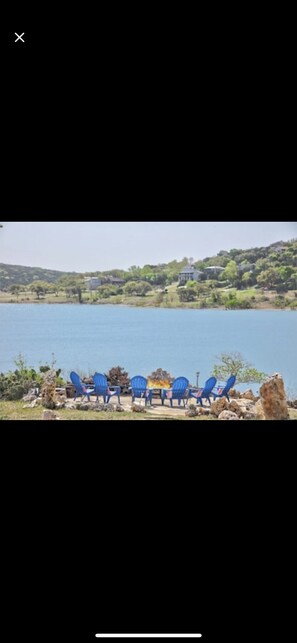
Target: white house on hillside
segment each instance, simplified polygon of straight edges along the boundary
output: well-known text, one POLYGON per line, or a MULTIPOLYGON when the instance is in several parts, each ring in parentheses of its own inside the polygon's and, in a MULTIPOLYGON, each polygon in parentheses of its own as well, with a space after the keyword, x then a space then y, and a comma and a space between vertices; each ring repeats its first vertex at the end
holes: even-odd
POLYGON ((199 281, 199 280, 203 273, 202 272, 197 270, 194 266, 190 265, 188 265, 178 274, 178 278, 179 284, 184 284, 188 282, 186 281, 192 280, 199 281))
POLYGON ((85 279, 85 283, 86 287, 90 290, 94 290, 99 286, 101 285, 101 279, 100 279, 97 277, 86 277, 85 279))

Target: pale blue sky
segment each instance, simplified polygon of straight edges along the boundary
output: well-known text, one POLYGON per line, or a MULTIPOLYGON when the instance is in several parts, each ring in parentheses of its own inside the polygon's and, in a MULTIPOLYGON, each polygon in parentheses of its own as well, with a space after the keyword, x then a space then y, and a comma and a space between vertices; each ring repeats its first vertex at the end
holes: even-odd
POLYGON ((297 237, 297 222, 291 222, 148 222, 29 222, 2 222, 4 227, 0 231, 0 263, 4 263, 47 268, 68 271, 84 272, 117 268, 126 269, 132 265, 142 266, 147 263, 166 263, 174 259, 180 260, 186 256, 196 260, 213 255, 223 249, 256 247, 268 245, 273 242, 297 237))

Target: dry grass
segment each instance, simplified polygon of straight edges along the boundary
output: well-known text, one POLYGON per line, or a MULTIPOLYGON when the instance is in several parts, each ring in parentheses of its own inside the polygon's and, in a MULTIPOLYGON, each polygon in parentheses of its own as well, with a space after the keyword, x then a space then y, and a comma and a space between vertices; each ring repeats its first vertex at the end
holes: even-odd
MULTIPOLYGON (((212 416, 202 415, 203 416, 187 417, 185 414, 185 408, 175 406, 171 408, 168 406, 162 406, 158 403, 148 406, 145 413, 140 413, 132 412, 130 408, 130 398, 124 400, 124 411, 120 412, 114 411, 104 411, 98 412, 90 410, 66 409, 59 409, 55 411, 56 415, 62 420, 93 420, 97 421, 104 420, 126 421, 143 420, 172 420, 195 421, 210 421, 214 419, 212 416)), ((40 406, 33 408, 24 408, 24 401, 0 401, 0 420, 21 420, 28 421, 41 420, 44 408, 40 406)), ((291 420, 297 420, 297 409, 289 409, 289 416, 291 420)))
MULTIPOLYGON (((188 418, 185 414, 185 410, 183 407, 179 408, 162 407, 159 405, 148 407, 146 413, 137 413, 131 411, 126 401, 124 411, 120 412, 114 411, 104 411, 98 412, 90 410, 66 409, 59 409, 55 410, 56 415, 62 420, 94 420, 98 421, 103 420, 128 421, 141 420, 195 420, 199 418, 188 418)), ((39 406, 32 408, 24 408, 25 403, 22 401, 0 401, 0 419, 5 420, 28 420, 26 421, 38 420, 42 419, 43 407, 39 406)), ((209 419, 205 416, 198 419, 209 419)))

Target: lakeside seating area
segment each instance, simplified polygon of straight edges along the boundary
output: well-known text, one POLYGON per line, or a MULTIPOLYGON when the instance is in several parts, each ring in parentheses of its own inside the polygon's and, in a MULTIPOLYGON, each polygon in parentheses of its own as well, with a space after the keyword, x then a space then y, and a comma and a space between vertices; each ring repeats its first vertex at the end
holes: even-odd
MULTIPOLYGON (((18 405, 25 402, 21 409, 35 410, 33 419, 39 419, 35 414, 38 406, 44 408, 42 419, 79 419, 80 411, 84 411, 84 419, 99 419, 97 412, 106 413, 106 419, 135 419, 135 413, 147 413, 147 419, 181 419, 185 416, 192 418, 227 420, 263 420, 294 419, 295 415, 290 409, 297 408, 297 403, 286 399, 283 378, 277 373, 267 377, 259 390, 259 395, 255 395, 251 389, 241 392, 233 388, 236 378, 233 374, 224 382, 218 382, 214 376, 207 379, 202 387, 193 387, 185 376, 173 378, 169 375, 170 383, 156 377, 157 371, 147 378, 141 375, 130 378, 125 375, 124 382, 116 384, 118 377, 110 377, 101 373, 96 373, 84 381, 76 372, 71 371, 70 382, 56 387, 56 372, 51 368, 44 373, 42 388, 32 388, 22 398, 22 402, 3 401, 3 411, 14 416, 19 414, 20 409, 18 405), (62 418, 55 415, 54 410, 61 410, 62 418)), ((166 374, 162 369, 156 369, 166 374)), ((20 419, 26 419, 25 415, 20 419)))
MULTIPOLYGON (((145 406, 151 406, 186 407, 190 404, 192 399, 202 406, 205 399, 210 407, 211 402, 220 397, 225 397, 229 400, 228 392, 234 386, 237 376, 231 375, 226 382, 222 382, 218 383, 216 378, 213 376, 207 379, 203 387, 194 387, 190 386, 189 381, 186 377, 180 376, 174 379, 171 385, 165 387, 156 382, 153 386, 149 384, 147 378, 141 375, 137 375, 131 378, 128 393, 132 403, 143 401, 145 406)), ((95 373, 91 381, 87 383, 82 380, 76 372, 72 371, 70 374, 70 378, 73 388, 73 400, 76 401, 78 397, 82 402, 85 398, 90 403, 93 397, 95 403, 102 402, 107 405, 114 397, 119 405, 121 403, 121 389, 120 385, 110 386, 105 375, 101 373, 95 373)), ((122 398, 128 397, 126 393, 122 398)))

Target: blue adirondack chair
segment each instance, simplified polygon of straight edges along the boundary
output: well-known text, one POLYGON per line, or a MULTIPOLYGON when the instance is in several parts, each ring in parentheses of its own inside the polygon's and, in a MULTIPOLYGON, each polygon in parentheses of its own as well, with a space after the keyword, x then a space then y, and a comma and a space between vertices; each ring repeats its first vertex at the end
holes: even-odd
POLYGON ((212 394, 214 398, 214 400, 219 397, 223 397, 226 396, 228 400, 229 401, 230 401, 229 394, 228 396, 229 391, 234 385, 236 380, 236 376, 235 375, 231 375, 228 379, 226 383, 216 387, 212 392, 212 394))
POLYGON ((132 402, 134 402, 135 398, 145 398, 145 406, 149 400, 151 405, 152 401, 152 395, 153 391, 147 388, 147 379, 140 375, 132 377, 130 381, 131 383, 132 402))
POLYGON ((173 405, 173 400, 177 398, 179 407, 182 399, 185 407, 187 399, 185 396, 189 383, 188 379, 182 376, 177 378, 173 381, 171 389, 162 389, 161 394, 162 405, 164 405, 165 399, 169 399, 171 408, 173 405))
POLYGON ((206 381, 203 388, 198 389, 189 389, 189 390, 188 398, 196 398, 197 405, 199 400, 201 406, 203 405, 202 403, 202 399, 204 398, 208 400, 210 405, 211 403, 210 398, 210 394, 212 394, 212 390, 217 382, 216 378, 213 376, 206 380, 206 381))
POLYGON ((118 402, 120 405, 120 386, 109 386, 105 375, 101 373, 95 373, 93 377, 94 384, 96 397, 96 401, 99 402, 99 396, 103 396, 103 402, 108 403, 111 397, 115 395, 118 397, 118 402))
POLYGON ((90 402, 90 395, 94 393, 94 389, 88 387, 82 382, 80 377, 79 376, 76 372, 72 371, 70 374, 70 377, 71 381, 75 388, 75 392, 74 399, 75 401, 78 396, 82 396, 82 401, 85 395, 90 402))

